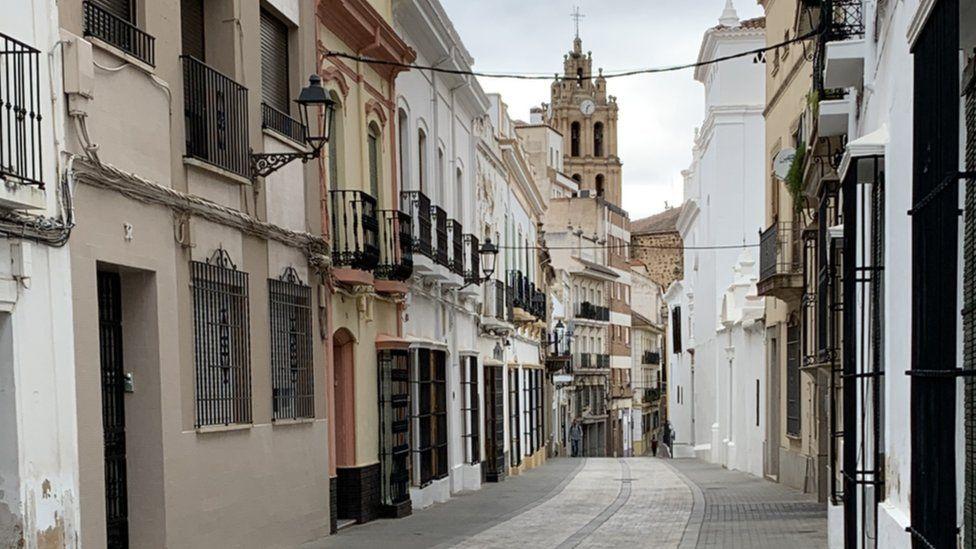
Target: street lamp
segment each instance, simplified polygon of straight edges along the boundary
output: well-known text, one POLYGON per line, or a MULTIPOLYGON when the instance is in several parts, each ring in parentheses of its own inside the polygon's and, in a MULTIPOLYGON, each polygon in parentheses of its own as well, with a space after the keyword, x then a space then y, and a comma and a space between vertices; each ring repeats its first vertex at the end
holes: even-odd
POLYGON ((480 247, 478 251, 483 276, 468 280, 462 289, 472 284, 481 284, 491 279, 495 270, 495 264, 497 255, 499 251, 497 246, 492 242, 490 237, 487 237, 485 241, 480 247))
POLYGON ((282 153, 251 153, 251 159, 252 179, 267 176, 294 160, 299 159, 304 163, 319 157, 322 149, 329 140, 335 113, 335 103, 321 84, 321 78, 316 74, 312 74, 309 79, 309 85, 302 89, 296 102, 300 108, 301 123, 304 127, 304 140, 311 150, 302 152, 282 153), (313 123, 317 122, 314 111, 310 113, 311 109, 321 109, 325 112, 321 133, 312 134, 313 123))

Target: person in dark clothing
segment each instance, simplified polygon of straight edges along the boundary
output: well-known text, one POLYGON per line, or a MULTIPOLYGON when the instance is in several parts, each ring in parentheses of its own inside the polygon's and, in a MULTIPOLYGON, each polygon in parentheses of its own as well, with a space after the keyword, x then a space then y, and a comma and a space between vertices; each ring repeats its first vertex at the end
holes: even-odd
POLYGON ((656 435, 652 435, 651 442, 651 446, 652 454, 655 458, 657 456, 658 448, 658 441, 656 437, 656 435))
POLYGON ((571 452, 572 457, 579 457, 580 453, 580 447, 582 439, 582 430, 578 419, 574 420, 570 430, 571 452))

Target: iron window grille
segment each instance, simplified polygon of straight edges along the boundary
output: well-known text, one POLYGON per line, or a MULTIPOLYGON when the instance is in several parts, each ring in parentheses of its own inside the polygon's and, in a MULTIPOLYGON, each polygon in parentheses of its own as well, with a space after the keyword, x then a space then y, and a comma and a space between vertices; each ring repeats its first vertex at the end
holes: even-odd
POLYGON ((312 309, 311 288, 302 282, 294 268, 288 267, 280 278, 268 280, 271 342, 270 348, 271 360, 273 420, 286 419, 314 418, 314 380, 312 346, 312 309))
POLYGON ((412 248, 414 252, 432 259, 432 211, 430 198, 420 191, 401 191, 402 209, 413 219, 413 225, 411 229, 412 241, 412 248))
POLYGON ((86 38, 93 37, 119 49, 149 66, 155 66, 155 54, 154 50, 155 38, 137 27, 132 20, 132 12, 128 9, 128 18, 119 15, 92 0, 84 0, 83 5, 83 18, 84 28, 83 33, 86 38))
POLYGON ((410 463, 410 389, 409 374, 410 356, 406 350, 384 350, 378 352, 379 384, 379 433, 381 461, 381 500, 384 505, 396 505, 409 501, 410 463))
POLYGON ((786 431, 789 436, 798 437, 801 433, 800 416, 801 412, 800 387, 800 324, 794 319, 787 325, 787 370, 786 374, 787 394, 787 420, 786 431))
POLYGON ((415 429, 414 443, 415 466, 420 475, 414 477, 415 484, 421 487, 428 485, 432 481, 444 478, 448 475, 446 383, 446 354, 442 351, 434 351, 427 349, 417 349, 414 354, 414 376, 413 381, 416 398, 413 421, 415 429))
POLYGON ((544 444, 545 433, 544 428, 545 423, 544 414, 544 372, 541 370, 535 370, 534 373, 536 378, 535 385, 536 393, 535 397, 536 441, 536 450, 541 449, 544 444))
POLYGON ((250 423, 252 418, 250 350, 248 274, 238 270, 225 250, 218 248, 207 262, 191 261, 191 282, 194 318, 194 348, 196 383, 196 427, 250 423))
POLYGON ((519 373, 518 369, 509 369, 509 421, 510 443, 510 467, 517 467, 522 464, 521 447, 521 442, 520 417, 519 413, 520 407, 519 378, 519 373))
POLYGON ((435 430, 432 437, 435 448, 435 460, 433 470, 434 479, 439 480, 447 477, 449 473, 448 450, 447 403, 446 395, 447 390, 446 352, 436 350, 433 354, 432 388, 433 406, 432 410, 435 430))
POLYGON ((379 261, 374 273, 378 279, 403 281, 409 279, 413 271, 412 221, 408 213, 397 210, 379 210, 379 261))
POLYGON ((535 438, 534 426, 535 428, 534 415, 535 406, 534 403, 534 378, 530 369, 522 369, 520 375, 522 384, 523 406, 523 442, 526 456, 531 456, 535 450, 534 442, 535 438))
POLYGON ((482 277, 480 262, 480 243, 478 238, 472 234, 465 234, 463 237, 463 251, 462 266, 464 282, 467 284, 480 284, 482 277))
POLYGON ((248 133, 247 88, 194 57, 181 55, 183 66, 186 146, 185 156, 202 161, 237 175, 251 179, 251 159, 248 133))
POLYGON ((436 263, 445 267, 450 267, 448 256, 449 241, 448 234, 448 221, 446 211, 439 206, 433 205, 430 210, 436 238, 434 258, 436 263))
POLYGON ((0 33, 0 177, 20 184, 35 185, 43 190, 42 120, 41 107, 40 50, 0 33))
POLYGON ((300 121, 293 118, 286 113, 278 109, 267 103, 263 102, 261 106, 262 112, 262 129, 272 131, 288 139, 304 148, 306 141, 307 129, 300 121))
POLYGON ((331 208, 331 234, 333 247, 332 256, 334 266, 347 267, 367 271, 373 270, 379 262, 378 230, 379 226, 377 218, 376 199, 363 191, 353 190, 331 190, 330 194, 331 208))
POLYGON ((462 437, 465 441, 465 461, 469 464, 476 464, 481 461, 480 446, 480 411, 478 373, 478 360, 476 356, 462 356, 460 365, 462 401, 462 424, 463 432, 462 437))
POLYGON ((506 464, 504 449, 505 429, 505 422, 504 407, 505 403, 504 382, 504 369, 500 366, 485 366, 485 458, 484 466, 487 480, 496 482, 505 478, 506 464))

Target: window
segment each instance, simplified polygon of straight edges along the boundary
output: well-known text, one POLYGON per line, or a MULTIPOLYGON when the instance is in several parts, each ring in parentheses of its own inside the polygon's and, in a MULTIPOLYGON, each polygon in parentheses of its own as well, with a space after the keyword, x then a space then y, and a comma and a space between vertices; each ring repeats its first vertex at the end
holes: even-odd
POLYGON ((576 184, 581 184, 582 182, 582 177, 581 175, 577 173, 578 174, 573 174, 572 179, 578 183, 576 184))
POLYGON ((476 464, 480 462, 480 436, 478 374, 478 361, 476 356, 461 356, 461 379, 462 405, 462 426, 463 432, 462 437, 465 441, 466 463, 471 464, 476 464))
POLYGON ((535 409, 535 435, 536 433, 535 447, 537 451, 544 446, 544 405, 543 400, 544 382, 544 372, 541 370, 534 370, 533 373, 535 377, 535 397, 534 401, 535 409))
POLYGON ((593 129, 594 139, 594 156, 599 157, 604 156, 604 146, 603 142, 604 126, 602 122, 596 122, 593 129))
POLYGON ((673 348, 673 352, 677 354, 682 353, 681 311, 680 306, 675 306, 672 310, 671 320, 672 324, 673 348))
POLYGON ((410 189, 408 182, 409 178, 408 130, 408 120, 407 113, 402 109, 398 109, 398 126, 397 126, 399 165, 399 172, 401 189, 410 189))
POLYGON ((301 282, 293 268, 289 268, 280 279, 268 279, 271 340, 270 349, 272 380, 273 419, 314 418, 314 385, 313 381, 311 288, 301 282))
POLYGON ((796 437, 801 435, 800 415, 801 411, 800 388, 800 325, 793 319, 787 327, 787 377, 786 381, 787 387, 787 434, 796 437))
POLYGON ((510 442, 510 467, 516 467, 520 465, 522 461, 521 456, 521 436, 519 416, 520 403, 519 384, 519 372, 517 368, 509 369, 509 420, 510 442))
MULTIPOLYGON (((571 125, 571 156, 576 157, 580 157, 580 136, 581 128, 579 122, 573 122, 571 125)), ((573 177, 576 179, 576 176, 573 177)))
POLYGON ((262 91, 262 99, 266 104, 283 113, 289 113, 290 109, 288 38, 289 29, 284 23, 265 9, 260 10, 260 35, 261 57, 262 91))
POLYGON ((250 423, 252 419, 249 320, 248 274, 236 269, 225 250, 219 248, 209 261, 191 261, 191 283, 194 318, 194 353, 196 388, 196 427, 250 423))
POLYGON ((39 70, 41 54, 39 50, 0 33, 0 104, 0 171, 0 175, 8 186, 15 182, 44 188, 43 175, 43 143, 40 108, 42 104, 40 89, 41 75, 39 70))
POLYGON ((446 477, 448 473, 447 453, 446 390, 446 356, 444 352, 420 348, 414 352, 414 374, 412 382, 415 387, 415 399, 413 423, 414 456, 415 473, 413 478, 415 485, 424 486, 435 480, 446 477))
POLYGON ((421 129, 418 132, 418 175, 419 189, 421 192, 425 192, 425 185, 427 165, 427 141, 425 132, 421 129))
POLYGON ((340 119, 342 119, 341 106, 335 93, 331 93, 331 99, 336 102, 335 108, 335 112, 331 119, 329 132, 330 138, 328 142, 328 175, 329 179, 328 183, 331 190, 339 190, 341 187, 339 176, 340 172, 340 162, 339 145, 343 138, 340 119))
POLYGON ((436 199, 437 204, 447 207, 446 197, 445 165, 445 161, 443 149, 438 148, 437 153, 437 179, 436 183, 438 192, 436 199))
POLYGON ((378 126, 374 123, 370 123, 367 136, 369 172, 370 194, 377 199, 377 204, 382 204, 380 194, 380 131, 378 126))
POLYGON ((459 167, 455 174, 455 185, 454 189, 455 195, 455 206, 454 219, 461 223, 464 218, 464 192, 463 173, 459 167))
POLYGON ((528 369, 522 369, 521 372, 523 403, 523 431, 524 433, 523 444, 526 456, 530 456, 535 452, 534 440, 535 434, 534 429, 535 425, 534 420, 534 380, 533 371, 528 369))
POLYGON ((598 197, 603 197, 605 193, 604 184, 604 174, 596 174, 596 192, 598 197))
POLYGON ((205 47, 205 13, 203 0, 181 0, 181 11, 182 53, 195 58, 202 62, 206 62, 205 47))

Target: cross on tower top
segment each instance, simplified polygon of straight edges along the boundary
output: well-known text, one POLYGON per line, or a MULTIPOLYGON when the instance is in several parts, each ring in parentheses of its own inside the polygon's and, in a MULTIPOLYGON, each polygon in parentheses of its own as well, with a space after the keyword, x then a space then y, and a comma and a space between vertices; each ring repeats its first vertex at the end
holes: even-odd
POLYGON ((574 12, 570 14, 571 18, 574 20, 575 26, 575 37, 578 39, 580 36, 580 28, 581 20, 586 17, 580 10, 580 6, 575 6, 574 12))

